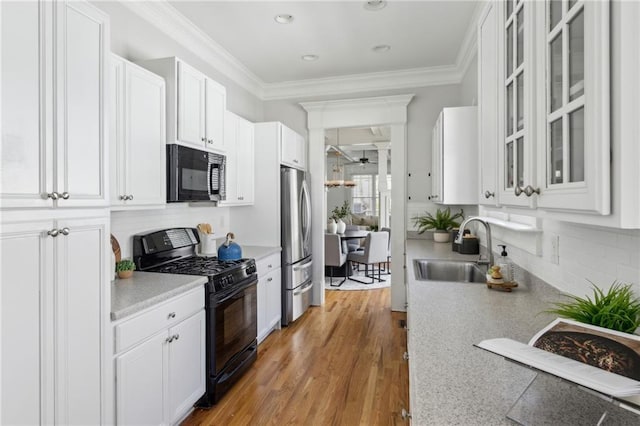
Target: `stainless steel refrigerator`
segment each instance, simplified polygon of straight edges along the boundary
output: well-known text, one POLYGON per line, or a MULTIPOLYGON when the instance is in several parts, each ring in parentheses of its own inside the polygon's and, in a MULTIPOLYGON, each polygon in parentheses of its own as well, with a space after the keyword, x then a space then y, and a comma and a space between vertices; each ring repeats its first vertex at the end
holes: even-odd
POLYGON ((282 256, 282 325, 287 325, 301 316, 311 304, 312 274, 311 232, 310 220, 311 216, 311 206, 306 173, 297 169, 281 167, 281 234, 282 256))

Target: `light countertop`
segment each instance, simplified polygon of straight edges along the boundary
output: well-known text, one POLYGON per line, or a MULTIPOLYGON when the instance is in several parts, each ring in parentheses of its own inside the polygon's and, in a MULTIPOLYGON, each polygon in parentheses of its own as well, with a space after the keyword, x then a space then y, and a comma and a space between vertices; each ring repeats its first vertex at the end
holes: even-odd
POLYGON ((258 246, 244 245, 242 247, 242 253, 243 257, 248 258, 253 258, 257 261, 272 254, 281 252, 281 247, 258 246))
POLYGON ((192 289, 203 285, 207 282, 207 278, 203 276, 183 275, 161 273, 141 272, 136 271, 130 279, 116 279, 111 285, 111 321, 119 320, 154 305, 186 292, 192 289))
MULTIPOLYGON (((451 251, 451 245, 427 240, 407 240, 408 308, 408 334, 410 389, 410 408, 413 425, 442 425, 457 424, 482 425, 515 424, 504 416, 535 376, 534 371, 473 346, 484 339, 506 337, 525 343, 538 331, 552 321, 555 317, 542 311, 550 308, 550 302, 559 300, 560 292, 521 270, 515 275, 520 286, 511 293, 488 289, 485 284, 425 281, 415 280, 413 259, 477 259, 478 255, 461 255, 451 251)), ((548 394, 550 390, 564 384, 558 379, 542 374, 536 383, 541 385, 540 395, 548 394)), ((580 417, 584 408, 574 404, 566 404, 559 410, 564 416, 569 410, 580 417)), ((579 393, 578 400, 583 402, 585 393, 574 388, 566 393, 579 393)))

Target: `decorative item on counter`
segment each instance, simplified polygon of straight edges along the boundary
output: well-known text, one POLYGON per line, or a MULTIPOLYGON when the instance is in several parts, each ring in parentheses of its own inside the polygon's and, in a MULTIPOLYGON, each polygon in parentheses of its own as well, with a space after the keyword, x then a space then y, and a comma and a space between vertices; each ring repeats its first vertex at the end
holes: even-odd
POLYGON ((330 218, 328 223, 327 225, 327 229, 328 233, 334 234, 337 233, 337 224, 333 218, 330 218))
POLYGON ((513 264, 508 257, 508 253, 506 251, 506 245, 499 245, 497 246, 502 248, 499 260, 495 263, 501 268, 501 272, 503 276, 505 282, 515 282, 514 268, 513 264))
POLYGON ((213 229, 209 223, 201 223, 197 225, 198 233, 199 231, 200 243, 200 254, 205 255, 216 255, 217 251, 217 242, 216 235, 213 231, 213 229))
POLYGON ((133 271, 136 269, 135 264, 132 260, 128 259, 123 259, 116 263, 116 270, 119 278, 124 279, 129 278, 133 275, 133 271))
POLYGON ((488 289, 496 288, 511 292, 513 287, 514 288, 518 286, 518 284, 514 282, 508 282, 505 280, 500 266, 494 264, 487 272, 486 281, 488 289))
POLYGON ((463 210, 453 215, 452 216, 449 206, 447 209, 443 210, 437 209, 435 217, 429 212, 427 212, 423 215, 413 217, 414 224, 418 229, 418 233, 421 234, 428 230, 435 230, 434 235, 434 242, 448 242, 450 237, 449 231, 453 228, 458 228, 461 224, 455 220, 458 219, 464 219, 463 210))
POLYGON ((640 326, 640 298, 635 297, 631 285, 615 281, 606 293, 591 282, 593 289, 593 300, 589 297, 583 298, 567 294, 563 295, 571 300, 567 302, 557 302, 552 304, 556 307, 545 312, 551 313, 580 322, 594 325, 626 333, 634 333, 640 326))
POLYGON ((242 252, 241 247, 236 243, 232 241, 235 237, 234 233, 230 232, 226 234, 226 240, 218 249, 218 260, 238 260, 242 258, 242 252))

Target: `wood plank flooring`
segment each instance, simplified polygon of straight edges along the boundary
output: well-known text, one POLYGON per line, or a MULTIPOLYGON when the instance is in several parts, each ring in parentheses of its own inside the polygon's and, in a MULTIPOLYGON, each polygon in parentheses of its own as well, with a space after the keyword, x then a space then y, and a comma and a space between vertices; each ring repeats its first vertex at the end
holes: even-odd
POLYGON ((272 333, 259 347, 258 359, 252 367, 220 402, 209 410, 197 409, 184 421, 183 425, 384 425, 408 424, 401 418, 401 410, 408 407, 408 367, 402 356, 406 349, 406 330, 400 327, 399 322, 406 319, 406 314, 390 312, 390 288, 365 291, 327 291, 324 307, 313 307, 300 319, 291 326, 272 333))

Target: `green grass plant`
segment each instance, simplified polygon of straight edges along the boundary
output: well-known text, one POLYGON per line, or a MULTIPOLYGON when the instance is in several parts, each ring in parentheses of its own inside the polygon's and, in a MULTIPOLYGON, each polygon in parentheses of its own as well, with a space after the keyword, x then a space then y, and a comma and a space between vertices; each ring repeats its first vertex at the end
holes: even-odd
POLYGON ((631 284, 626 284, 615 281, 606 293, 592 283, 593 291, 593 296, 584 298, 571 295, 565 295, 571 301, 554 303, 555 308, 545 311, 580 322, 628 333, 634 333, 640 326, 640 299, 634 297, 631 284))
POLYGON ((418 233, 421 234, 430 229, 441 230, 448 230, 459 227, 461 223, 456 219, 464 219, 463 209, 452 215, 449 206, 445 210, 441 210, 438 208, 434 217, 429 211, 422 215, 413 217, 414 224, 418 229, 418 233))

